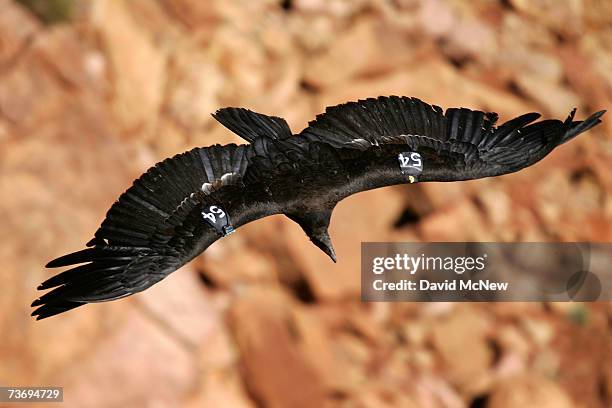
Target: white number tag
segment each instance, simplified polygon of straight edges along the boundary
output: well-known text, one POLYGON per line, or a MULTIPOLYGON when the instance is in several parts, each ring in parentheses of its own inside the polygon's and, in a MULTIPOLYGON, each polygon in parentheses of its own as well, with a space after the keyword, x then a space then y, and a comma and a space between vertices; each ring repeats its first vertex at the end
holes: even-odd
POLYGON ((202 214, 204 218, 210 220, 214 225, 217 221, 217 219, 215 215, 215 214, 218 215, 219 219, 221 219, 225 217, 225 212, 221 209, 216 206, 211 206, 209 207, 209 211, 208 213, 203 211, 202 214))
POLYGON ((412 183, 418 181, 418 177, 421 173, 423 169, 422 157, 419 153, 415 152, 403 152, 398 154, 398 158, 400 169, 402 174, 408 176, 408 180, 412 183))
POLYGON ((206 222, 214 228, 220 235, 225 236, 230 234, 235 231, 230 222, 230 220, 225 211, 217 206, 213 205, 208 207, 208 211, 204 210, 201 213, 206 222))
POLYGON ((398 157, 400 165, 400 167, 402 170, 410 168, 415 169, 419 171, 419 174, 422 170, 422 159, 420 154, 416 152, 401 152, 398 157))

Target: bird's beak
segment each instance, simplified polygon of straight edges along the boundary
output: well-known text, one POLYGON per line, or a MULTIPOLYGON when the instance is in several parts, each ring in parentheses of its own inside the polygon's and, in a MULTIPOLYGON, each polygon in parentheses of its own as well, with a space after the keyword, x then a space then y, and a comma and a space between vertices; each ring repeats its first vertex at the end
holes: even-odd
POLYGON ((331 240, 327 231, 320 235, 315 239, 313 241, 317 247, 318 247, 325 253, 329 256, 331 260, 335 263, 337 262, 337 258, 331 240))
POLYGON ((331 259, 335 264, 337 262, 337 258, 334 250, 332 245, 331 244, 324 249, 323 250, 331 259))

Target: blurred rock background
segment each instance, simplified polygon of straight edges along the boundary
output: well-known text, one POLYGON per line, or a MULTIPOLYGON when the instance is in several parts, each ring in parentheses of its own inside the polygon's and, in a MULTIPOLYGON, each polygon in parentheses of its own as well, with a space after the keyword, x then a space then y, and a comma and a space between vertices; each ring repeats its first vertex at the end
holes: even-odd
POLYGON ((579 116, 612 106, 612 2, 604 0, 449 0, 91 0, 0 0, 0 280, 0 385, 64 385, 64 407, 492 407, 612 407, 612 308, 609 303, 583 304, 364 304, 359 301, 360 241, 399 240, 612 241, 612 121, 609 113, 603 125, 557 150, 537 166, 511 176, 452 184, 427 184, 384 189, 354 196, 339 204, 330 227, 340 262, 334 265, 309 242, 297 226, 280 216, 249 224, 152 289, 124 300, 88 306, 36 324, 29 316, 37 285, 51 273, 42 267, 49 259, 81 248, 96 229, 108 207, 133 179, 159 160, 196 146, 240 141, 209 115, 217 108, 232 105, 285 117, 296 132, 327 105, 382 94, 411 95, 445 107, 460 106, 499 112, 503 120, 532 109, 562 119, 576 106, 579 116))

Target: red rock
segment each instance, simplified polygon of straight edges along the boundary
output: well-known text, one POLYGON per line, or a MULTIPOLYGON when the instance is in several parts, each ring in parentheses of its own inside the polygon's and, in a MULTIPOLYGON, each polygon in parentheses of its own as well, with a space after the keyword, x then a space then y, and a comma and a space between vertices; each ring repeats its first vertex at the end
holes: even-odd
POLYGON ((269 283, 277 281, 278 273, 277 261, 264 254, 252 249, 246 242, 246 238, 253 233, 250 225, 240 228, 240 234, 235 234, 215 243, 205 251, 204 255, 195 260, 198 269, 211 280, 214 284, 226 289, 235 289, 242 284, 269 283))
POLYGON ((168 278, 155 285, 137 298, 138 305, 144 313, 153 319, 164 323, 168 330, 177 336, 177 340, 188 343, 196 347, 215 332, 220 330, 218 326, 222 324, 221 317, 206 294, 204 286, 197 276, 197 272, 193 269, 192 265, 188 265, 175 272, 168 278))
POLYGON ((213 407, 252 408, 256 408, 256 404, 250 399, 245 390, 241 378, 235 371, 225 372, 212 371, 205 374, 201 384, 199 386, 199 393, 194 397, 189 399, 185 407, 188 408, 213 407))
POLYGON ((558 387, 568 394, 577 405, 592 406, 604 405, 606 400, 602 401, 602 394, 606 392, 605 388, 606 374, 610 365, 610 337, 608 333, 609 313, 597 307, 597 303, 585 303, 581 309, 561 320, 556 321, 557 336, 552 340, 551 349, 560 358, 555 362, 559 363, 557 376, 555 378, 558 382, 558 387))
POLYGON ((515 408, 531 406, 535 407, 566 408, 574 407, 575 405, 564 391, 557 384, 546 378, 535 375, 525 375, 499 384, 494 387, 489 399, 488 406, 492 408, 515 408))
POLYGON ((276 69, 268 71, 268 78, 274 78, 274 82, 270 80, 264 95, 255 96, 249 103, 250 107, 254 110, 259 112, 282 117, 292 126, 293 132, 297 133, 312 119, 312 115, 309 95, 302 91, 300 85, 302 67, 299 61, 290 60, 283 64, 279 64, 276 69), (297 119, 300 122, 298 126, 294 125, 297 119))
POLYGON ((512 204, 511 200, 506 191, 499 186, 494 184, 488 189, 482 190, 478 196, 479 201, 485 208, 487 218, 489 219, 493 227, 500 230, 504 227, 508 227, 511 222, 512 204))
MULTIPOLYGON (((601 52, 600 45, 595 39, 590 41, 583 41, 579 44, 572 44, 562 48, 558 51, 560 60, 563 65, 564 72, 571 88, 581 96, 582 100, 588 100, 590 106, 597 110, 610 105, 609 89, 612 89, 612 83, 604 72, 607 72, 612 61, 607 54, 601 52)), ((608 121, 604 121, 599 127, 600 134, 609 135, 612 133, 612 124, 608 121)), ((593 132, 598 132, 596 128, 593 132)))
POLYGON ((23 7, 10 0, 2 0, 0 3, 0 65, 4 65, 10 62, 20 52, 26 47, 26 43, 39 31, 40 27, 36 18, 23 7))
POLYGON ((461 398, 451 385, 443 379, 428 373, 427 373, 418 377, 415 382, 416 392, 416 401, 418 402, 419 406, 441 408, 459 408, 465 406, 465 405, 461 398))
POLYGON ((367 6, 368 1, 362 0, 347 1, 345 0, 295 0, 295 7, 299 10, 308 13, 323 13, 328 14, 336 18, 345 18, 355 14, 367 6))
POLYGON ((338 34, 340 28, 337 20, 327 15, 315 14, 306 14, 300 16, 293 21, 295 39, 296 43, 306 51, 310 53, 317 52, 322 52, 331 46, 338 34))
MULTIPOLYGON (((228 24, 215 31, 210 43, 210 47, 207 51, 209 55, 214 56, 216 62, 226 76, 226 85, 221 94, 222 100, 235 101, 241 101, 240 106, 247 106, 251 104, 251 100, 259 97, 264 94, 266 89, 270 63, 265 54, 265 50, 242 30, 228 24)), ((240 13, 246 13, 246 10, 236 10, 240 13)), ((269 78, 271 84, 275 78, 269 78)), ((246 19, 245 24, 249 23, 250 19, 246 19)))
MULTIPOLYGON (((440 210, 446 209, 455 205, 459 201, 467 197, 470 191, 470 183, 423 183, 418 186, 422 192, 423 200, 430 202, 433 209, 440 210)), ((433 213, 430 210, 428 214, 433 213)), ((479 184, 483 184, 481 181, 479 184)))
POLYGON ((493 29, 487 22, 477 16, 471 15, 472 10, 464 7, 462 10, 451 3, 437 0, 422 2, 419 9, 418 18, 422 31, 444 43, 443 50, 450 56, 457 59, 468 58, 474 58, 488 63, 497 51, 497 43, 493 29))
POLYGON ((409 61, 409 56, 412 50, 404 41, 398 40, 396 35, 386 27, 367 19, 356 23, 347 32, 343 33, 339 37, 323 55, 308 60, 305 68, 304 79, 311 86, 323 88, 338 84, 358 75, 370 75, 388 71, 409 61), (389 54, 383 50, 394 49, 393 53, 389 54), (345 66, 341 71, 336 68, 340 65, 345 66), (360 44, 356 48, 355 44, 360 44))
POLYGON ((382 387, 368 387, 366 386, 355 393, 355 397, 350 402, 349 406, 354 406, 362 408, 388 408, 395 407, 416 408, 420 406, 414 399, 401 393, 396 389, 386 389, 382 387))
POLYGON ((468 241, 472 240, 485 241, 495 241, 495 232, 486 227, 482 215, 477 208, 471 201, 463 200, 450 207, 445 210, 427 217, 419 224, 418 229, 424 240, 437 242, 452 241, 468 241))
POLYGON ((32 45, 33 51, 40 60, 51 68, 51 74, 57 75, 61 81, 82 91, 90 91, 101 92, 108 88, 106 67, 103 56, 80 38, 78 32, 71 26, 57 26, 43 32, 34 39, 32 45), (62 54, 62 58, 57 58, 58 54, 62 54))
POLYGON ((207 3, 190 1, 191 0, 164 0, 163 2, 171 13, 191 29, 201 29, 218 21, 218 13, 216 10, 216 3, 214 2, 207 3))
POLYGON ((387 75, 382 78, 353 80, 350 88, 341 84, 327 89, 316 99, 317 111, 322 111, 324 107, 359 99, 381 95, 408 95, 418 97, 429 103, 435 104, 444 108, 460 106, 476 109, 494 110, 500 114, 502 120, 506 120, 523 113, 532 108, 528 103, 507 92, 496 89, 459 75, 455 69, 447 63, 434 58, 428 58, 423 50, 424 55, 420 57, 421 63, 403 70, 387 75), (430 87, 431 78, 436 78, 437 87, 430 87))
POLYGON ((157 123, 159 137, 156 137, 151 140, 152 151, 146 153, 151 154, 151 166, 164 158, 173 156, 184 151, 189 150, 188 143, 189 141, 187 131, 174 121, 163 118, 157 123))
POLYGON ((121 320, 121 312, 127 307, 125 302, 102 305, 89 305, 67 314, 36 323, 29 316, 31 309, 28 305, 40 294, 35 287, 53 272, 43 268, 47 261, 70 251, 78 250, 90 239, 104 212, 135 174, 127 164, 126 152, 112 136, 112 127, 107 124, 105 112, 76 101, 65 105, 61 112, 62 121, 41 126, 30 132, 19 133, 12 127, 8 129, 11 148, 2 150, 0 184, 4 193, 0 208, 0 239, 7 243, 3 248, 5 267, 0 270, 0 276, 13 288, 6 297, 2 297, 1 305, 11 312, 0 316, 0 332, 5 333, 0 350, 0 357, 6 364, 0 365, 0 378, 12 378, 26 383, 28 378, 55 378, 102 337, 106 327, 121 320), (13 374, 3 373, 2 369, 10 369, 13 374), (65 333, 79 333, 67 338, 65 333))
POLYGON ((133 311, 127 315, 124 325, 114 328, 114 333, 87 354, 85 359, 79 362, 75 362, 67 374, 65 397, 69 396, 71 404, 82 407, 103 406, 123 406, 135 404, 160 404, 169 405, 178 400, 185 398, 196 380, 198 371, 196 365, 192 360, 189 351, 169 335, 162 326, 144 316, 139 312, 133 311), (121 390, 121 392, 109 392, 109 390, 121 390))
POLYGON ((483 314, 475 309, 466 306, 459 309, 446 318, 442 318, 432 323, 432 341, 441 358, 446 377, 466 395, 478 395, 486 389, 490 380, 489 370, 493 357, 487 341, 487 337, 490 323, 483 314))
POLYGON ((153 42, 151 34, 138 25, 134 24, 134 20, 127 9, 124 0, 114 2, 95 2, 92 7, 91 14, 91 23, 99 35, 103 48, 106 52, 109 64, 110 76, 113 82, 113 109, 116 116, 126 130, 135 130, 147 126, 152 119, 156 117, 162 102, 166 69, 166 56, 163 50, 157 48, 153 42))
MULTIPOLYGON (((185 35, 184 27, 179 23, 178 13, 174 13, 170 4, 173 0, 168 1, 152 2, 145 0, 131 0, 125 3, 126 9, 129 13, 135 25, 139 26, 147 32, 155 34, 152 38, 156 45, 165 49, 171 53, 179 46, 178 48, 186 42, 190 43, 190 37, 185 35)), ((200 31, 207 31, 215 26, 211 24, 205 24, 200 27, 200 31)), ((207 7, 208 11, 212 11, 213 7, 207 7)))
POLYGON ((536 101, 544 107, 544 112, 556 118, 563 118, 567 116, 571 110, 579 105, 579 97, 571 91, 566 89, 560 84, 551 83, 539 77, 523 74, 516 78, 517 84, 521 91, 536 101))
POLYGON ((49 119, 55 118, 61 110, 67 96, 65 91, 43 64, 33 53, 27 50, 13 63, 17 66, 3 75, 0 84, 0 114, 14 124, 27 129, 39 124, 49 119))
POLYGON ((526 0, 512 0, 511 4, 520 12, 537 19, 552 29, 569 34, 579 34, 581 26, 584 8, 581 2, 568 2, 560 6, 555 1, 541 0, 532 1, 526 0))
POLYGON ((211 114, 219 108, 218 98, 224 83, 224 77, 217 66, 203 54, 190 46, 174 53, 171 64, 170 80, 173 84, 168 96, 166 107, 168 113, 183 129, 198 129, 214 121, 211 114))
POLYGON ((245 380, 249 389, 256 399, 270 407, 303 407, 322 406, 325 399, 325 390, 321 379, 306 356, 300 352, 299 343, 300 333, 295 331, 289 312, 287 299, 271 290, 255 292, 242 297, 231 310, 230 319, 245 369, 245 380))
POLYGON ((329 329, 324 323, 319 314, 312 310, 304 308, 294 308, 292 316, 298 333, 300 333, 300 350, 313 367, 322 381, 326 388, 338 392, 344 393, 352 391, 355 385, 347 373, 354 369, 350 363, 340 358, 337 348, 336 339, 331 338, 329 329))
POLYGON ((604 390, 606 397, 608 400, 612 399, 612 365, 607 364, 605 368, 604 377, 605 384, 604 385, 604 390))

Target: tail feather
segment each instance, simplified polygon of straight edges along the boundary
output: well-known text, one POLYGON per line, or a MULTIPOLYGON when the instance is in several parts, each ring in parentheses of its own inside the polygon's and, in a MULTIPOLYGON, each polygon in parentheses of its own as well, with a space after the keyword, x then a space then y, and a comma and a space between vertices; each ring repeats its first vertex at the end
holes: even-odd
POLYGON ((261 137, 266 137, 279 140, 285 139, 291 137, 292 133, 286 121, 279 117, 260 114, 244 108, 239 108, 230 107, 217 110, 212 116, 218 121, 230 130, 250 143, 261 137))

